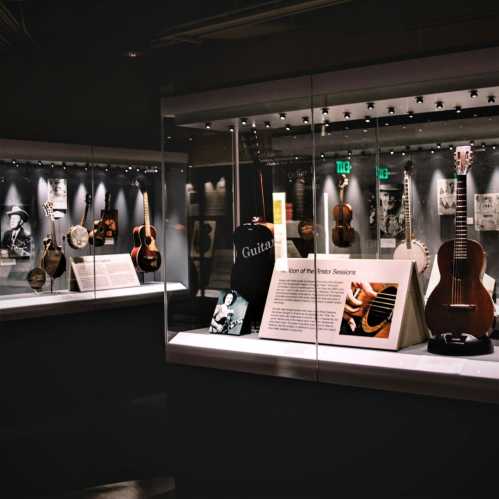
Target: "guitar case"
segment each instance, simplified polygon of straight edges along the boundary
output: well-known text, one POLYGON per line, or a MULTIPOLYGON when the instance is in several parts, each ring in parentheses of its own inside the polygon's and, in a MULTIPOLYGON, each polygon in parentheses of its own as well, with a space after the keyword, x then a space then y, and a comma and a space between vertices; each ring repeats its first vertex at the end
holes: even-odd
POLYGON ((233 240, 236 252, 236 256, 231 275, 231 288, 239 292, 248 302, 247 316, 255 326, 261 322, 274 266, 274 238, 270 229, 260 224, 248 223, 240 226, 233 232, 233 240))

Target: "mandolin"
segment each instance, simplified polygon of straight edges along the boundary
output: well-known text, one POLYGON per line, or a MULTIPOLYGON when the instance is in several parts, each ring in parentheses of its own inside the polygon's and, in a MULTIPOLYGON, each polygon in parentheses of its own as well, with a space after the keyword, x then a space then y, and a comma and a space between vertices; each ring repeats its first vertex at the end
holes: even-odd
POLYGON ((105 223, 103 214, 105 213, 107 207, 109 207, 110 201, 110 193, 106 191, 105 200, 105 207, 103 211, 101 211, 101 218, 97 220, 94 220, 94 224, 93 228, 89 233, 89 243, 96 247, 103 246, 105 243, 107 227, 106 223, 105 223))
POLYGON ((158 247, 156 243, 157 232, 154 226, 150 222, 150 217, 149 200, 147 191, 144 188, 143 193, 144 219, 144 225, 136 226, 133 230, 133 236, 134 246, 131 252, 131 257, 137 271, 146 272, 155 272, 161 267, 161 255, 158 247))
POLYGON ((417 272, 421 274, 425 272, 429 265, 429 252, 425 244, 418 240, 413 238, 412 227, 412 207, 411 184, 412 161, 407 161, 404 171, 404 187, 403 200, 405 224, 405 241, 399 244, 394 251, 393 258, 400 260, 411 260, 415 262, 417 272))
POLYGON ((332 237, 334 244, 339 247, 349 247, 353 241, 355 236, 354 230, 350 224, 353 215, 351 206, 344 202, 344 191, 348 184, 348 178, 343 174, 340 178, 338 186, 340 190, 339 193, 340 203, 333 208, 333 216, 335 220, 335 227, 333 228, 332 237))
POLYGON ((85 222, 88 214, 88 210, 91 203, 92 194, 87 194, 85 201, 85 208, 79 224, 70 227, 69 231, 67 233, 67 240, 70 247, 77 250, 85 248, 89 242, 89 233, 85 226, 85 222))
POLYGON ((58 245, 57 240, 54 216, 53 207, 53 203, 48 201, 43 204, 43 206, 46 216, 49 217, 51 226, 50 234, 43 240, 44 250, 41 260, 41 268, 53 279, 60 277, 66 271, 66 259, 61 246, 58 245))
POLYGON ((494 321, 494 305, 481 280, 486 266, 486 256, 480 243, 474 240, 468 239, 467 214, 466 176, 472 164, 472 152, 469 146, 456 147, 454 157, 457 177, 456 192, 455 238, 442 244, 438 252, 438 264, 440 272, 440 281, 429 297, 425 309, 426 322, 434 338, 430 339, 429 350, 437 353, 436 344, 445 345, 445 351, 437 352, 457 355, 471 352, 464 348, 474 343, 483 345, 483 350, 478 348, 471 353, 488 353, 494 348, 488 338, 494 321), (483 340, 478 342, 472 340, 483 340))

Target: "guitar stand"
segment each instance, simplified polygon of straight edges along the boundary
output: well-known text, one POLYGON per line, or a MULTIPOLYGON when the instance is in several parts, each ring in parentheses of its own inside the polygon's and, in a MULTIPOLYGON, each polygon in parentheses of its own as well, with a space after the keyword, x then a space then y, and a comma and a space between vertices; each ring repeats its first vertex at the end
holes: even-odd
POLYGON ((446 333, 429 339, 428 346, 428 352, 441 355, 454 356, 469 356, 491 354, 494 350, 494 344, 488 336, 482 336, 480 339, 469 335, 464 335, 457 337, 450 333, 446 333))

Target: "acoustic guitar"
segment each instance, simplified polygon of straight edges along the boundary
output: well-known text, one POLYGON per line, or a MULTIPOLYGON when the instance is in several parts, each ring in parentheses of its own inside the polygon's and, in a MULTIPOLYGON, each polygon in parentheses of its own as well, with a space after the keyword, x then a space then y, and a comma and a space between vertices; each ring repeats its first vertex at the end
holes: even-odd
POLYGON ((411 260, 415 262, 417 272, 421 274, 425 272, 429 265, 429 253, 428 249, 424 243, 414 238, 412 230, 412 207, 411 184, 412 162, 408 161, 405 166, 404 173, 404 187, 403 200, 405 224, 405 241, 399 244, 394 251, 393 258, 400 260, 411 260))
POLYGON ((155 227, 150 222, 150 217, 149 200, 147 191, 144 188, 143 193, 144 219, 144 225, 136 226, 133 230, 133 236, 134 246, 131 252, 131 257, 137 271, 146 272, 155 272, 161 267, 161 255, 158 247, 156 243, 157 232, 155 227))
POLYGON ((457 344, 464 344, 474 338, 487 340, 494 321, 494 305, 490 296, 483 285, 481 279, 485 270, 486 258, 483 248, 478 241, 468 239, 467 216, 466 176, 472 164, 472 152, 469 146, 456 147, 454 157, 457 177, 456 192, 455 238, 442 244, 438 252, 438 264, 440 272, 440 281, 429 297, 425 309, 426 322, 434 337, 441 337, 446 343, 457 344))
POLYGON ((353 242, 355 235, 354 229, 351 227, 350 223, 352 219, 353 213, 351 206, 344 202, 344 191, 348 185, 348 178, 343 174, 340 178, 338 186, 339 188, 339 193, 340 203, 333 208, 333 215, 335 222, 335 227, 333 228, 332 235, 333 243, 339 247, 349 247, 353 242))
POLYGON ((50 221, 50 234, 43 240, 44 250, 41 260, 41 268, 53 279, 60 277, 66 271, 66 259, 61 246, 58 244, 57 239, 53 208, 53 203, 48 201, 43 204, 43 207, 46 215, 50 221))
POLYGON ((69 231, 67 233, 67 241, 70 247, 77 250, 85 248, 89 242, 89 233, 85 226, 85 222, 88 214, 88 210, 91 203, 92 195, 87 193, 85 201, 85 208, 79 224, 70 227, 69 231))

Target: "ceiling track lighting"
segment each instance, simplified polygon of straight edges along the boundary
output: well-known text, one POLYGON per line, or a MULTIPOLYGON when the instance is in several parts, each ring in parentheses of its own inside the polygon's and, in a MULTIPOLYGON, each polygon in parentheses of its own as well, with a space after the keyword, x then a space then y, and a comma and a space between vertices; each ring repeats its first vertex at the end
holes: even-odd
POLYGON ((347 121, 348 120, 351 118, 351 113, 347 111, 345 112, 344 113, 344 117, 347 121))
POLYGON ((421 104, 425 101, 424 100, 423 96, 417 96, 416 99, 416 103, 421 104))
POLYGON ((395 152, 393 149, 389 151, 390 156, 391 155, 394 155, 395 153, 395 152))
POLYGON ((271 128, 271 124, 270 121, 265 121, 264 125, 266 129, 267 128, 271 128))
POLYGON ((442 101, 437 101, 436 104, 436 109, 441 110, 439 109, 443 109, 444 106, 442 101))
POLYGON ((247 126, 248 122, 248 119, 246 118, 241 118, 241 125, 243 126, 247 126))
POLYGON ((228 130, 229 128, 229 132, 234 133, 235 129, 234 125, 229 125, 228 130))
POLYGON ((458 105, 456 107, 455 105, 455 110, 457 114, 460 114, 462 111, 462 107, 458 105))
POLYGON ((330 110, 326 107, 325 106, 322 110, 322 114, 323 116, 327 116, 329 111, 330 110))
POLYGON ((256 129, 257 126, 255 121, 254 121, 251 126, 253 129, 256 129))
POLYGON ((471 140, 469 144, 472 148, 475 144, 474 140, 471 140))
POLYGON ((395 108, 391 106, 391 107, 388 108, 388 112, 390 115, 394 115, 395 113, 395 108))
POLYGON ((284 121, 286 118, 286 113, 280 113, 279 118, 284 121))
POLYGON ((303 119, 302 120, 303 124, 308 125, 309 123, 309 118, 306 116, 305 116, 301 118, 303 119))
POLYGON ((372 102, 368 102, 367 105, 367 109, 369 110, 373 110, 375 106, 376 105, 372 102))
POLYGON ((205 129, 209 130, 210 128, 211 130, 211 123, 209 122, 208 121, 205 125, 205 129))
POLYGON ((454 146, 453 145, 449 145, 449 150, 452 151, 454 150, 454 146))
POLYGON ((325 159, 325 154, 323 153, 321 153, 320 156, 321 159, 325 159))
POLYGON ((435 150, 432 148, 430 151, 431 154, 435 154, 435 150))
POLYGON ((372 118, 368 115, 366 115, 364 120, 366 124, 367 123, 370 123, 371 119, 372 118))
POLYGON ((473 99, 478 97, 478 91, 475 89, 471 90, 470 91, 470 97, 473 99))
POLYGON ((286 124, 285 127, 286 131, 289 131, 287 132, 291 131, 291 126, 290 124, 286 124))
POLYGON ((414 117, 414 113, 411 109, 408 113, 408 117, 411 119, 415 118, 414 117))
POLYGON ((441 149, 441 144, 439 143, 437 143, 437 149, 441 149))
POLYGON ((488 98, 488 103, 491 104, 495 103, 496 99, 494 95, 489 95, 488 98))

